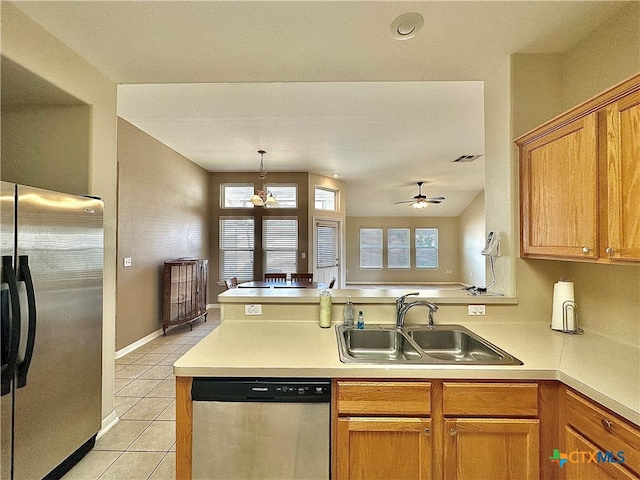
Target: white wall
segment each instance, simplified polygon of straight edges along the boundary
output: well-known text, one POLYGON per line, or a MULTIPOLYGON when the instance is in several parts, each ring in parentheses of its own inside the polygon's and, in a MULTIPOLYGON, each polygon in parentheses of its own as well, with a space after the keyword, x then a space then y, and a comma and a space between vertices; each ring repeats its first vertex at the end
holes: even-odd
POLYGON ((460 262, 459 281, 470 285, 485 286, 486 265, 486 258, 480 254, 485 245, 485 207, 484 190, 478 194, 461 214, 458 218, 459 228, 460 262))
POLYGON ((85 103, 91 106, 90 160, 88 165, 89 193, 101 197, 104 201, 104 232, 105 254, 103 319, 103 393, 102 408, 103 420, 113 413, 115 317, 116 216, 116 86, 96 69, 9 3, 1 2, 1 54, 85 103))

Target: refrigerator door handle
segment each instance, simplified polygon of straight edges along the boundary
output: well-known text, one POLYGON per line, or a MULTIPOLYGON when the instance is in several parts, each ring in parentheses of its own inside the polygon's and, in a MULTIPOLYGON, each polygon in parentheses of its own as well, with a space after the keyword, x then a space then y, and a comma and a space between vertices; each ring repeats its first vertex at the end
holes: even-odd
POLYGON ((24 357, 17 365, 17 371, 16 388, 21 388, 26 386, 26 379, 34 349, 35 341, 37 316, 36 313, 36 305, 35 292, 31 275, 28 263, 28 255, 21 255, 19 258, 18 280, 25 282, 28 311, 28 331, 25 350, 24 357))
POLYGON ((2 282, 1 332, 3 345, 1 373, 1 396, 11 393, 11 382, 15 373, 19 349, 21 325, 20 305, 17 281, 14 269, 12 256, 2 256, 2 282))

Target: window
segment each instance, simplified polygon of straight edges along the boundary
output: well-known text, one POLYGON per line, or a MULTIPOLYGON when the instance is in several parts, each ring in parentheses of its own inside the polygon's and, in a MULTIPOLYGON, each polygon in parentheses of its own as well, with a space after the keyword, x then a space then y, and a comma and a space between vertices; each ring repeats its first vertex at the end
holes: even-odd
POLYGON ((320 210, 337 211, 336 204, 337 195, 337 191, 319 187, 315 187, 315 198, 314 202, 316 210, 320 210))
POLYGON ((317 239, 317 268, 324 268, 336 266, 337 254, 337 237, 336 226, 323 224, 318 223, 316 231, 317 239))
POLYGON ((383 232, 381 228, 360 228, 360 268, 365 269, 373 268, 378 269, 382 268, 383 239, 382 234, 383 232))
POLYGON ((297 270, 298 218, 289 218, 279 217, 277 218, 263 218, 263 225, 264 272, 278 272, 286 273, 298 271, 297 270))
POLYGON ((240 281, 253 280, 254 232, 254 219, 251 217, 221 217, 219 225, 220 265, 220 279, 227 279, 235 276, 240 281))
POLYGON ((267 190, 274 196, 277 202, 276 206, 266 208, 297 208, 297 185, 271 184, 266 185, 267 190))
POLYGON ((253 184, 221 184, 221 208, 252 208, 253 206, 249 200, 254 193, 254 188, 253 184))
POLYGON ((410 228, 388 228, 388 254, 387 265, 389 269, 410 269, 410 228))
POLYGON ((415 228, 415 235, 416 261, 416 268, 438 268, 438 228, 415 228))

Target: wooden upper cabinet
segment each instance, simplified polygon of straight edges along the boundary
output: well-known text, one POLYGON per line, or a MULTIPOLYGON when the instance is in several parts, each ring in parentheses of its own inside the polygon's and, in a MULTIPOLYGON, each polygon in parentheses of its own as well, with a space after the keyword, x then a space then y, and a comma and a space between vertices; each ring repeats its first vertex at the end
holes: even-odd
POLYGON ((520 153, 520 181, 521 257, 575 260, 606 263, 615 262, 629 263, 640 261, 640 145, 640 73, 596 97, 553 119, 516 140, 520 153))
POLYGON ((521 153, 521 175, 522 251, 525 256, 566 257, 595 257, 597 253, 598 216, 597 157, 597 123, 596 114, 591 114, 570 123, 524 146, 521 153))
POLYGON ((631 260, 640 260, 640 90, 623 98, 606 108, 606 150, 608 215, 607 230, 608 236, 604 252, 612 259, 631 260))

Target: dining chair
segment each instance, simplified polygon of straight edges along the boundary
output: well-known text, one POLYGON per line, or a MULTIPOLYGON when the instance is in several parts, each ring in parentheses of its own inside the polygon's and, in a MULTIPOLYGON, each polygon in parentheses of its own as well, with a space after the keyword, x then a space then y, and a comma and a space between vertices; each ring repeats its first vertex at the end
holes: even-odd
POLYGON ((333 277, 330 282, 328 288, 331 289, 334 287, 336 279, 337 278, 333 277))
POLYGON ((225 282, 227 289, 235 288, 238 286, 238 282, 237 277, 231 277, 230 279, 226 280, 225 281, 225 282))
POLYGON ((265 273, 264 276, 264 281, 271 282, 286 282, 286 273, 265 273))
POLYGON ((292 282, 307 282, 312 283, 313 281, 313 273, 293 273, 292 272, 291 277, 292 282))

